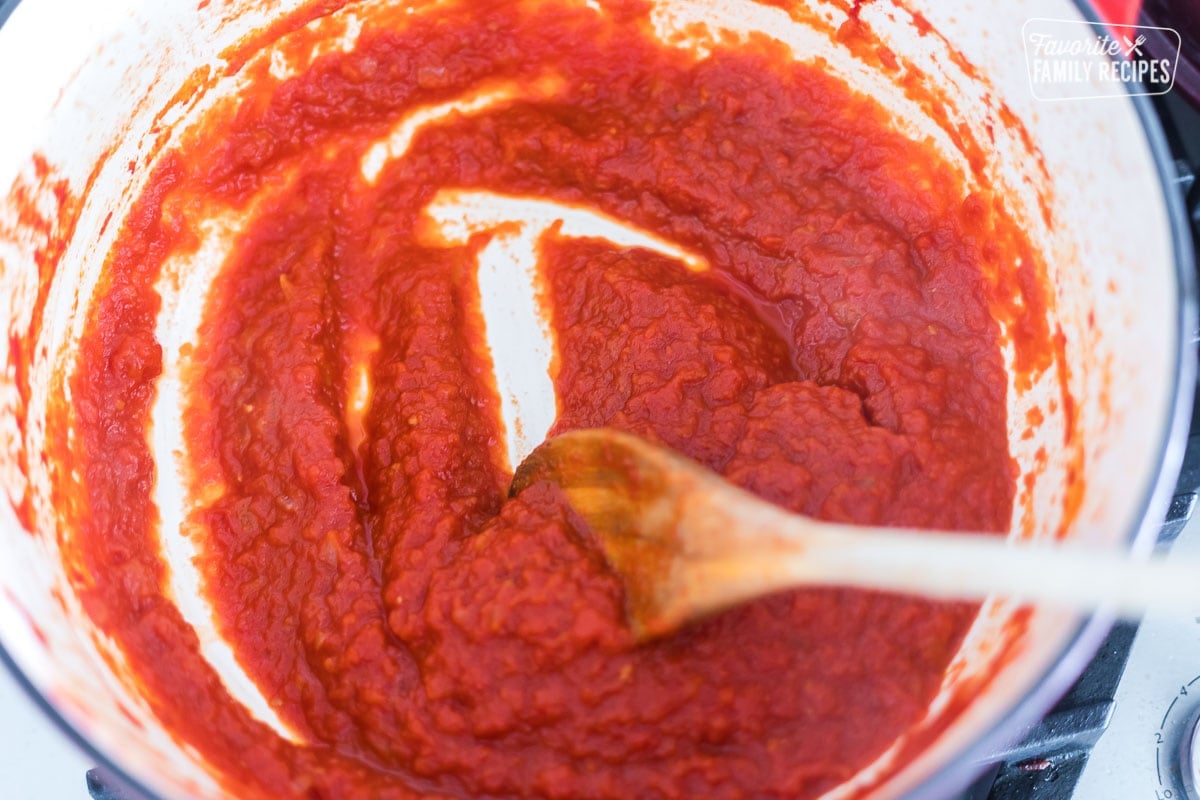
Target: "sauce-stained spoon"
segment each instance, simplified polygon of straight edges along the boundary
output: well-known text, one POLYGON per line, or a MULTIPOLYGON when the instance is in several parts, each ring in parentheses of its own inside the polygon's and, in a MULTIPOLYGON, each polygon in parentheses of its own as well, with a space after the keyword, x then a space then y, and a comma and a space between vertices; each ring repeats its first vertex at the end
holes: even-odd
POLYGON ((741 602, 789 588, 820 585, 839 585, 975 601, 994 594, 1085 610, 1105 609, 1134 617, 1153 607, 1200 611, 1200 564, 1136 558, 1130 554, 1091 546, 1018 542, 985 535, 830 523, 787 512, 731 484, 693 461, 632 435, 609 429, 571 431, 545 441, 522 462, 511 481, 510 496, 541 480, 559 484, 570 503, 592 529, 611 567, 625 583, 629 623, 637 639, 644 640, 670 633, 686 623, 741 602))

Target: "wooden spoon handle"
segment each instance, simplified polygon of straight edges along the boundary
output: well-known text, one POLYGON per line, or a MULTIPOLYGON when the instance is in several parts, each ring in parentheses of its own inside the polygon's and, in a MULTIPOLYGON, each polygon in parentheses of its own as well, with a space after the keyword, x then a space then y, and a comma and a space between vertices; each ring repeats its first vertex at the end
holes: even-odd
POLYGON ((1151 558, 1137 561, 1131 554, 1083 546, 1009 541, 996 537, 951 533, 875 529, 868 531, 825 531, 807 544, 805 559, 815 562, 806 567, 831 576, 839 573, 849 582, 946 598, 978 599, 992 593, 1083 610, 1107 609, 1125 616, 1139 616, 1150 609, 1177 610, 1200 613, 1200 564, 1151 558))
POLYGON ((1200 614, 1200 564, 1157 557, 1139 561, 1129 554, 1076 545, 1052 545, 1009 541, 993 536, 897 529, 840 526, 782 515, 767 538, 773 545, 769 550, 757 549, 735 557, 736 564, 713 563, 711 575, 740 583, 735 576, 746 575, 747 598, 762 593, 765 583, 780 589, 802 585, 847 585, 951 599, 976 600, 994 594, 1084 610, 1106 609, 1125 616, 1138 616, 1151 609, 1180 610, 1200 614))

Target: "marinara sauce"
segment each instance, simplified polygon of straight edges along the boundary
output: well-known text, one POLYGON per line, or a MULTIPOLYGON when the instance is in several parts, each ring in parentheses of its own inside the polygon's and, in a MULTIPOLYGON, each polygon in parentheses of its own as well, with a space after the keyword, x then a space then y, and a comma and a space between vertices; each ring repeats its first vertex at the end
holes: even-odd
POLYGON ((904 138, 878 104, 766 39, 714 45, 704 58, 656 40, 644 6, 475 1, 366 26, 349 52, 334 50, 286 81, 259 80, 162 158, 112 252, 71 385, 85 457, 86 518, 76 542, 89 577, 78 585, 90 613, 119 646, 162 722, 218 769, 230 792, 241 797, 815 798, 858 773, 922 717, 977 608, 861 591, 810 589, 760 599, 646 646, 635 646, 622 618, 623 589, 558 491, 541 484, 507 500, 509 472, 474 274, 491 232, 454 245, 429 237, 424 211, 441 189, 472 189, 588 207, 702 256, 708 269, 691 272, 660 252, 546 232, 538 264, 556 346, 553 375, 559 411, 553 430, 611 425, 671 446, 776 504, 828 520, 983 531, 1007 529, 1015 489, 1006 436, 1005 371, 980 265, 1025 241, 993 207, 926 145, 904 138), (184 210, 208 204, 244 211, 245 223, 203 310, 202 334, 189 350, 184 425, 200 502, 194 513, 204 581, 224 638, 294 737, 280 736, 229 696, 175 605, 165 598, 148 422, 162 367, 155 283, 167 259, 199 246, 184 210), (494 108, 454 111, 419 129, 405 151, 365 181, 362 157, 407 114, 502 84, 519 90, 494 108), (346 405, 363 364, 372 393, 357 419, 346 405))

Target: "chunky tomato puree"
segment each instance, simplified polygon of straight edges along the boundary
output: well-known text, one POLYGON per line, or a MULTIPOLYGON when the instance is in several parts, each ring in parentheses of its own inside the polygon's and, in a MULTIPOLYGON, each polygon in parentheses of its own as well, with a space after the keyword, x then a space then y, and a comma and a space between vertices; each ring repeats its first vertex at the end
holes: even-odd
POLYGON ((556 430, 611 425, 669 445, 777 504, 830 520, 982 531, 1007 529, 1014 496, 998 325, 989 310, 984 268, 1028 245, 990 195, 974 192, 928 146, 897 134, 883 108, 765 39, 714 45, 705 57, 659 43, 639 2, 608 3, 601 14, 581 4, 474 1, 367 25, 350 51, 334 50, 281 82, 250 67, 251 86, 164 157, 124 227, 93 310, 72 384, 87 483, 78 588, 91 614, 119 646, 159 718, 219 771, 235 796, 282 798, 538 797, 815 798, 868 766, 922 718, 977 608, 860 591, 802 590, 758 600, 651 644, 636 647, 622 617, 622 587, 557 489, 541 483, 508 500, 511 471, 476 279, 480 251, 517 221, 452 242, 431 233, 427 209, 443 189, 557 201, 631 225, 702 259, 701 270, 661 252, 548 229, 539 241, 540 294, 555 341, 556 430), (237 229, 184 364, 185 427, 196 506, 188 523, 221 633, 293 737, 278 735, 227 692, 170 598, 151 487, 164 468, 150 451, 150 415, 163 367, 156 282, 170 260, 196 252, 206 234, 189 225, 196 209, 227 209, 237 229), (487 90, 505 95, 487 107, 451 109, 423 126, 367 180, 362 161, 406 116, 487 90))

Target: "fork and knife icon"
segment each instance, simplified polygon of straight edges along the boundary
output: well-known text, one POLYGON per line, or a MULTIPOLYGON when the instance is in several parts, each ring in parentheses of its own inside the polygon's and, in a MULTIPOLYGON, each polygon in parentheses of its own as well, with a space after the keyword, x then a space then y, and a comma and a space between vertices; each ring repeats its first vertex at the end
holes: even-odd
POLYGON ((1132 57, 1136 54, 1138 56, 1144 56, 1141 47, 1145 42, 1147 38, 1143 35, 1138 35, 1135 41, 1128 36, 1121 36, 1125 44, 1125 53, 1127 57, 1132 57))

